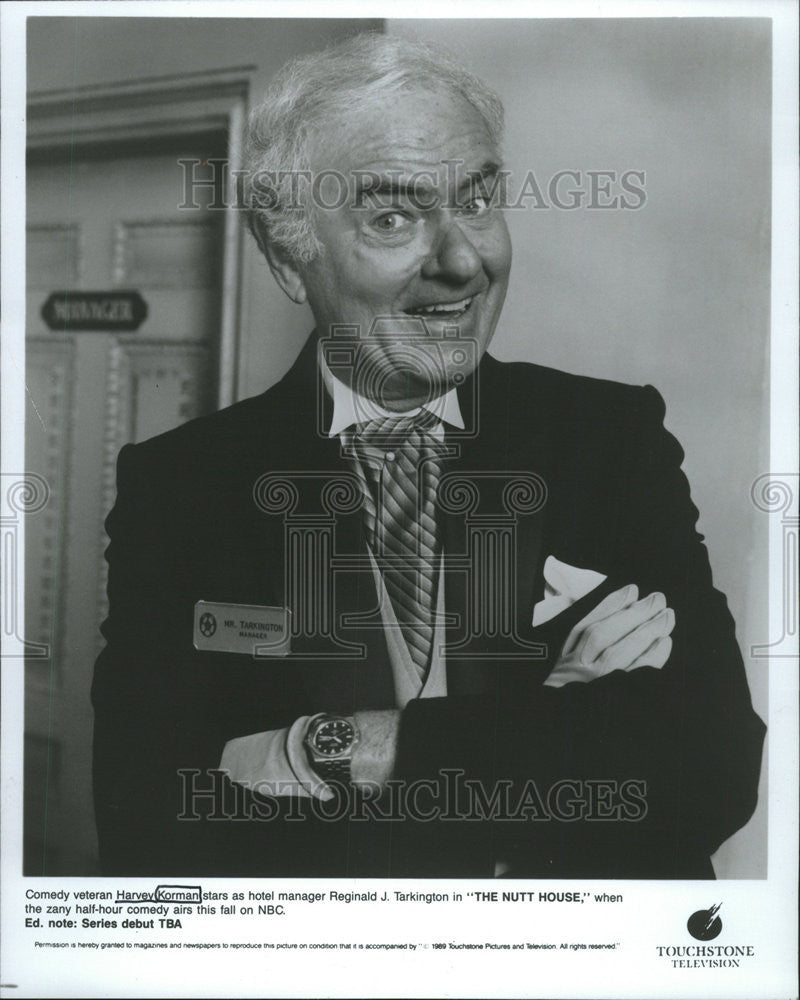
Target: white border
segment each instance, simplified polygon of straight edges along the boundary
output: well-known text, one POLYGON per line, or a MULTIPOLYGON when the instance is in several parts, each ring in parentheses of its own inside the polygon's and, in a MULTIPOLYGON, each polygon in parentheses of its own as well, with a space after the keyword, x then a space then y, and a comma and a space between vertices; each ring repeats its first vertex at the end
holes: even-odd
MULTIPOLYGON (((568 979, 562 962, 538 964, 533 982, 530 966, 510 955, 473 957, 458 953, 429 953, 412 961, 401 954, 379 954, 351 961, 339 953, 299 956, 238 952, 227 962, 217 953, 136 953, 122 965, 113 951, 96 957, 30 951, 20 925, 22 784, 19 765, 23 725, 22 661, 4 659, 2 714, 2 886, 2 977, 19 988, 0 990, 1 996, 219 996, 410 995, 473 996, 628 996, 788 997, 796 993, 797 779, 797 661, 785 660, 770 663, 769 737, 770 747, 768 880, 756 882, 694 883, 618 883, 626 897, 623 926, 628 949, 625 960, 582 976, 578 956, 570 956, 568 979), (705 905, 724 894, 727 920, 738 921, 741 940, 757 941, 762 959, 738 979, 671 973, 635 952, 638 939, 672 944, 675 915, 684 916, 689 899, 705 905)), ((798 191, 797 130, 798 33, 795 0, 712 0, 708 2, 636 2, 480 3, 464 1, 458 8, 458 18, 549 17, 768 17, 773 19, 773 191, 770 469, 777 474, 797 470, 798 191)), ((3 45, 2 76, 2 446, 3 470, 24 470, 24 284, 19 267, 24 258, 24 202, 25 18, 29 16, 268 17, 449 17, 454 9, 441 3, 293 2, 106 2, 5 3, 0 6, 3 45)), ((448 915, 447 935, 469 940, 476 922, 503 919, 515 927, 521 911, 506 907, 488 912, 475 904, 448 915)), ((770 636, 781 634, 781 527, 773 517, 771 536, 770 636)), ((400 910, 393 933, 400 939, 413 922, 415 936, 435 935, 440 914, 423 905, 400 910)), ((374 918, 344 905, 324 911, 324 921, 341 920, 342 934, 355 941, 374 918)), ((321 940, 323 912, 310 911, 302 927, 321 940)), ((452 885, 425 882, 420 890, 452 889, 452 885)), ((53 879, 48 884, 75 888, 75 879, 53 879)), ((548 913, 555 934, 563 916, 548 913)), ((101 881, 82 879, 82 888, 101 881)))

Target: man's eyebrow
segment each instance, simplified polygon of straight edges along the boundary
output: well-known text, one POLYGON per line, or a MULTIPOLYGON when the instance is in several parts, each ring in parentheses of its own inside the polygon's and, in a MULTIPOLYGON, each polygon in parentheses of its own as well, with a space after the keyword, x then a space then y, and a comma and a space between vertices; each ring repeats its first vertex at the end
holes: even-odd
MULTIPOLYGON (((393 197, 404 196, 415 190, 419 190, 422 186, 420 182, 414 180, 415 176, 418 178, 420 175, 411 175, 406 181, 395 175, 381 175, 367 171, 356 173, 355 191, 358 204, 362 203, 365 196, 370 195, 377 195, 393 197)), ((424 186, 425 190, 431 190, 430 182, 424 186)))
MULTIPOLYGON (((448 169, 444 166, 440 171, 422 170, 403 177, 394 171, 383 174, 370 170, 354 171, 356 205, 362 205, 367 196, 382 196, 399 198, 422 194, 428 195, 435 190, 434 179, 448 176, 448 169)), ((501 164, 494 161, 486 161, 480 168, 464 171, 458 170, 456 177, 460 177, 457 194, 472 189, 482 182, 493 180, 501 170, 501 164)))
POLYGON ((487 161, 478 170, 467 171, 466 177, 459 186, 458 191, 460 193, 466 190, 473 189, 482 183, 493 180, 501 171, 502 164, 494 161, 487 161))
POLYGON ((477 170, 467 171, 467 183, 476 179, 490 179, 496 176, 500 171, 502 167, 501 163, 493 161, 487 161, 477 170))

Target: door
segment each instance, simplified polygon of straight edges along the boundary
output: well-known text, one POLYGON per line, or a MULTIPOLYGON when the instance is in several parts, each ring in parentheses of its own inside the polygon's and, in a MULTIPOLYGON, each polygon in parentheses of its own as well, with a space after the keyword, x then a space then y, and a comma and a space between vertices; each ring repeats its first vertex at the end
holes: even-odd
POLYGON ((143 440, 215 408, 219 358, 220 300, 224 213, 209 207, 213 192, 199 188, 194 200, 201 209, 184 209, 182 158, 204 160, 225 156, 225 136, 210 134, 135 148, 130 144, 62 153, 39 153, 29 166, 27 186, 26 468, 44 478, 50 491, 46 505, 26 520, 26 640, 47 644, 48 654, 26 660, 24 870, 29 875, 91 874, 98 872, 91 791, 92 716, 90 690, 94 661, 103 643, 98 629, 106 613, 103 521, 114 501, 116 456, 124 443, 143 440), (136 332, 50 330, 40 312, 51 292, 136 290, 147 304, 147 316, 136 332))

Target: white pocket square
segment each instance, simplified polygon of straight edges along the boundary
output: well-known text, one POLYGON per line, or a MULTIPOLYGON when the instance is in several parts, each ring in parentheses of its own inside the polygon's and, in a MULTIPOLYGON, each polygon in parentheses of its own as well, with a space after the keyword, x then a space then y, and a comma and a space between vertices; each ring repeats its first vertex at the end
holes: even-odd
POLYGON ((533 610, 533 627, 539 626, 552 619, 600 585, 606 579, 606 575, 590 569, 575 567, 560 561, 551 555, 547 557, 543 569, 545 585, 545 598, 536 604, 533 610))

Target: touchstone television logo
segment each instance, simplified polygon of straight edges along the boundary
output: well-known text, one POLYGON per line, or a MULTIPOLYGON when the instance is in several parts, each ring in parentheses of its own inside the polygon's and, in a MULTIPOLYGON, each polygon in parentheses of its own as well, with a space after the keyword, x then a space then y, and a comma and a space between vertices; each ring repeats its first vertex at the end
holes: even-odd
MULTIPOLYGON (((747 944, 701 944, 693 945, 657 945, 656 950, 659 957, 669 960, 673 968, 691 969, 712 968, 718 969, 741 968, 742 960, 756 956, 754 946, 747 944)), ((722 929, 722 921, 718 914, 723 903, 716 903, 707 908, 694 911, 687 920, 686 928, 690 935, 698 941, 710 941, 718 937, 722 929)))
POLYGON ((709 909, 696 910, 689 918, 687 922, 687 928, 689 932, 696 940, 704 941, 716 939, 722 929, 722 919, 717 915, 722 903, 712 904, 709 909))

